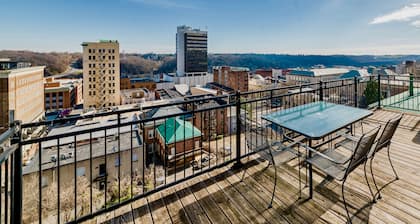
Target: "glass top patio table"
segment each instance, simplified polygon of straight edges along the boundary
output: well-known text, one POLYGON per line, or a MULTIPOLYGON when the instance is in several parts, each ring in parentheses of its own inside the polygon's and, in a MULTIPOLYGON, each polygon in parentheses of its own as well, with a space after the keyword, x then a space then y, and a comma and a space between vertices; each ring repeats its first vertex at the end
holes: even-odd
POLYGON ((261 116, 262 118, 279 126, 303 135, 310 139, 319 139, 324 137, 363 119, 373 114, 370 110, 363 109, 321 101, 311 103, 286 109, 261 116))

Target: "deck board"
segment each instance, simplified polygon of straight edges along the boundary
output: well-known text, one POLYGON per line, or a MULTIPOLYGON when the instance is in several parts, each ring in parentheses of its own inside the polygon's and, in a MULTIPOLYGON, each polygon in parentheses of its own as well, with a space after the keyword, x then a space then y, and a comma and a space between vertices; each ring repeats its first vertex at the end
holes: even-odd
MULTIPOLYGON (((290 223, 317 223, 322 224, 347 222, 341 194, 341 182, 334 181, 315 171, 314 176, 314 194, 312 200, 305 200, 308 194, 308 188, 303 189, 302 199, 298 199, 298 172, 296 159, 284 165, 279 165, 277 171, 277 186, 272 209, 267 209, 274 183, 274 171, 273 167, 265 169, 267 162, 261 160, 256 156, 252 156, 249 161, 244 159, 246 171, 242 182, 242 170, 233 170, 229 166, 217 169, 131 203, 132 209, 123 208, 93 219, 100 223, 130 223, 126 217, 133 217, 134 223, 290 223)), ((376 154, 373 163, 373 169, 378 184, 381 189, 382 198, 375 203, 370 202, 371 196, 365 181, 363 166, 358 167, 349 177, 346 182, 345 193, 353 223, 373 223, 377 224, 392 223, 420 223, 420 143, 420 116, 406 113, 392 141, 390 149, 391 157, 400 179, 394 180, 393 172, 389 163, 386 150, 382 150, 376 154)), ((397 113, 385 110, 378 110, 366 120, 379 124, 384 125, 388 119, 395 117, 397 113)), ((301 169, 301 174, 304 179, 305 170, 301 169)), ((372 179, 369 174, 368 181, 373 185, 372 179)))

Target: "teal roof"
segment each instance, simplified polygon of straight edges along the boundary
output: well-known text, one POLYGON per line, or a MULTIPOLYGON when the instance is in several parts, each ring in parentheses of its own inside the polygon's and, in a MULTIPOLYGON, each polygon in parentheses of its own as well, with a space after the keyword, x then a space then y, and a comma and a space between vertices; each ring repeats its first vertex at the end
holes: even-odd
POLYGON ((166 144, 171 144, 177 142, 182 141, 196 137, 200 137, 202 135, 201 131, 191 124, 192 123, 178 118, 168 118, 164 123, 159 126, 158 125, 157 131, 162 138, 164 139, 166 144))
POLYGON ((292 70, 288 73, 291 75, 307 76, 314 77, 312 76, 316 76, 315 75, 313 71, 301 70, 292 70))

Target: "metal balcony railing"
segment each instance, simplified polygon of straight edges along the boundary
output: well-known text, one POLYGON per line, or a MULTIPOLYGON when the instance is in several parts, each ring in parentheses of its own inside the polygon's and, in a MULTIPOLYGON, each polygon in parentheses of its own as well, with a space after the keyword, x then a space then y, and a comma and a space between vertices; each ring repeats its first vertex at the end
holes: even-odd
POLYGON ((355 78, 303 84, 220 96, 203 96, 198 99, 186 100, 158 106, 140 107, 129 109, 54 120, 23 124, 16 122, 0 137, 0 143, 2 147, 0 176, 2 189, 0 196, 0 223, 40 223, 46 220, 70 223, 80 222, 127 204, 133 201, 215 169, 233 163, 240 165, 241 159, 256 153, 246 147, 240 118, 245 116, 257 119, 263 114, 320 100, 359 107, 390 107, 420 111, 415 105, 419 103, 419 78, 412 76, 374 76, 365 78, 355 78), (32 132, 41 131, 39 135, 29 136, 28 129, 32 132), (24 148, 26 157, 24 164, 22 156, 24 148), (211 106, 202 104, 211 102, 211 106), (28 137, 22 138, 22 132, 28 137))

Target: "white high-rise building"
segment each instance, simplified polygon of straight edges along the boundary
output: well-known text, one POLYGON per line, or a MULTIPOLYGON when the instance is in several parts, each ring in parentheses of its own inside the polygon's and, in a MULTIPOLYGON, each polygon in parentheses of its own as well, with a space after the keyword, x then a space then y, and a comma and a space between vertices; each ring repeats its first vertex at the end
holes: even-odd
POLYGON ((193 29, 186 25, 177 27, 176 41, 177 59, 177 76, 185 76, 186 73, 194 74, 195 73, 206 73, 208 69, 207 48, 207 31, 202 31, 198 29, 193 29))

